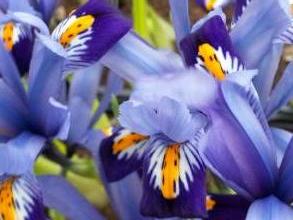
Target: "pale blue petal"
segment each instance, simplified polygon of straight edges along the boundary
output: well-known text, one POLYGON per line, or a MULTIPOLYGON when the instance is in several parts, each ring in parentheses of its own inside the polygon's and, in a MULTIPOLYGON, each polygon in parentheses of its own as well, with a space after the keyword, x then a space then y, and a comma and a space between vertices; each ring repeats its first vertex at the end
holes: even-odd
POLYGON ((230 35, 235 49, 239 54, 246 67, 249 69, 259 68, 259 74, 255 80, 255 85, 262 101, 266 101, 272 85, 273 80, 281 53, 280 53, 282 45, 280 44, 273 44, 273 40, 286 28, 290 22, 290 19, 280 6, 278 1, 270 0, 264 2, 260 0, 256 0, 251 2, 232 30, 230 35))
POLYGON ((293 152, 293 138, 291 138, 290 142, 287 147, 282 163, 280 169, 280 174, 278 189, 278 195, 285 201, 289 203, 292 203, 293 201, 293 186, 292 188, 293 180, 293 174, 292 176, 293 168, 293 162, 292 158, 293 152))
POLYGON ((5 144, 0 144, 0 175, 5 174, 16 175, 20 175, 32 170, 33 168, 34 162, 43 147, 45 143, 45 139, 43 137, 31 134, 31 133, 24 132, 15 138, 11 140, 5 144))
POLYGON ((108 183, 108 187, 110 194, 111 203, 113 206, 120 219, 126 220, 129 219, 142 220, 142 219, 146 220, 152 218, 143 217, 140 213, 140 200, 142 196, 142 183, 136 172, 129 175, 123 179, 119 181, 112 183, 108 183))
POLYGON ((112 72, 110 72, 108 76, 107 84, 105 90, 104 89, 104 94, 99 104, 98 108, 94 114, 91 120, 91 126, 93 126, 99 119, 104 112, 105 112, 109 105, 113 96, 114 95, 121 90, 122 90, 123 84, 124 82, 120 76, 112 72))
POLYGON ((293 135, 291 132, 282 129, 276 128, 271 128, 273 137, 275 142, 277 156, 277 160, 278 166, 280 166, 284 156, 285 152, 290 141, 293 135))
POLYGON ((293 215, 293 211, 292 207, 289 206, 281 201, 277 198, 273 196, 270 196, 263 199, 255 200, 257 201, 253 202, 248 211, 246 218, 246 220, 292 220, 293 215))
POLYGON ((89 128, 91 118, 92 114, 92 105, 97 95, 100 78, 101 78, 102 68, 98 63, 94 65, 80 70, 74 74, 70 89, 69 98, 69 108, 71 116, 71 125, 68 140, 73 143, 79 143, 89 128))
POLYGON ((102 215, 84 198, 82 194, 81 194, 68 182, 63 177, 59 176, 38 176, 37 179, 39 183, 42 190, 44 203, 45 205, 58 211, 70 219, 79 220, 90 220, 88 219, 96 220, 100 220, 104 219, 102 215))
POLYGON ((157 100, 165 96, 184 103, 193 110, 195 109, 204 108, 208 106, 215 100, 218 93, 218 85, 217 81, 206 72, 198 71, 200 70, 190 69, 191 70, 182 69, 181 71, 175 72, 172 74, 167 74, 163 76, 155 76, 143 79, 137 82, 136 84, 134 93, 132 95, 132 100, 144 101, 148 101, 157 100))
POLYGON ((131 32, 127 34, 108 51, 101 59, 101 63, 110 68, 115 73, 120 75, 123 79, 128 80, 132 82, 142 78, 148 75, 156 75, 163 74, 166 72, 172 72, 182 68, 184 66, 181 60, 178 64, 178 59, 170 59, 170 57, 163 56, 161 52, 153 48, 136 35, 131 32))
MULTIPOLYGON (((8 9, 9 11, 18 12, 24 12, 32 14, 36 13, 35 12, 34 10, 29 3, 29 1, 27 0, 21 0, 17 1, 13 0, 7 0, 8 4, 8 9)), ((2 1, 4 0, 0 0, 2 1)))
POLYGON ((54 11, 59 3, 59 0, 40 0, 39 2, 38 9, 41 13, 44 21, 47 23, 49 23, 50 20, 54 12, 54 11))
POLYGON ((9 19, 10 20, 14 20, 14 21, 30 25, 31 26, 37 28, 38 31, 43 34, 48 35, 50 34, 49 29, 42 19, 32 14, 31 14, 24 12, 8 12, 6 20, 5 18, 1 19, 1 23, 5 22, 9 19))
POLYGON ((61 104, 57 101, 61 93, 62 89, 63 71, 64 57, 63 57, 46 47, 41 40, 37 39, 33 54, 31 66, 29 74, 29 80, 28 101, 30 113, 30 120, 33 125, 35 129, 47 136, 55 136, 59 132, 60 128, 66 119, 67 117, 67 111, 66 107, 61 104))
POLYGON ((152 135, 160 133, 165 135, 171 140, 177 143, 182 143, 192 139, 198 130, 206 125, 206 122, 204 116, 199 114, 200 115, 191 114, 187 106, 170 98, 166 97, 162 97, 162 98, 153 102, 144 102, 140 104, 135 103, 130 101, 122 104, 120 111, 120 115, 119 119, 122 126, 134 132, 141 134, 148 135, 152 135))
POLYGON ((172 20, 174 27, 176 35, 176 39, 178 48, 179 48, 179 44, 182 39, 190 32, 190 24, 189 11, 188 9, 189 5, 189 1, 187 0, 180 0, 182 1, 174 0, 169 0, 170 7, 171 11, 172 20))
POLYGON ((265 111, 268 118, 272 117, 275 113, 276 113, 293 98, 293 62, 291 62, 288 66, 283 74, 281 79, 280 79, 272 92, 268 102, 265 107, 265 111))

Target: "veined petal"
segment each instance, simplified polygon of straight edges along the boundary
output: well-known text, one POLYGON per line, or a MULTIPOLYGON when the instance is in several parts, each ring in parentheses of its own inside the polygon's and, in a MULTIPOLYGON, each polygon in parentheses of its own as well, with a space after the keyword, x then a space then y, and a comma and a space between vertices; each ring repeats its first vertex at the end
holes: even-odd
POLYGON ((133 82, 137 81, 149 75, 159 75, 171 72, 175 72, 184 68, 183 62, 178 54, 174 53, 168 54, 164 52, 157 50, 149 45, 137 35, 131 32, 128 33, 101 58, 101 63, 109 68, 114 72, 119 75, 124 79, 133 82), (124 68, 120 68, 122 64, 124 68))
POLYGON ((259 74, 255 80, 255 85, 262 101, 265 102, 270 92, 282 50, 282 45, 273 43, 274 39, 283 31, 285 30, 290 22, 290 20, 288 16, 280 6, 279 1, 269 0, 264 3, 262 0, 253 0, 248 6, 244 14, 239 19, 232 30, 230 34, 235 49, 238 52, 246 68, 251 69, 259 69, 259 74))
POLYGON ((27 25, 21 23, 7 22, 9 23, 1 24, 0 27, 0 37, 1 37, 7 51, 11 52, 14 58, 19 70, 22 74, 26 73, 28 71, 32 53, 34 40, 34 35, 32 29, 27 25))
POLYGON ((144 163, 144 191, 141 206, 141 213, 146 216, 163 217, 172 217, 176 216, 186 218, 199 217, 203 217, 206 215, 205 204, 205 172, 197 151, 194 146, 189 143, 183 144, 171 144, 159 139, 154 139, 149 150, 148 154, 145 158, 144 163))
POLYGON ((291 220, 293 215, 293 211, 292 207, 289 206, 281 201, 277 198, 273 196, 270 196, 263 199, 256 200, 250 207, 247 215, 246 220, 260 220, 258 219, 267 220, 275 220, 279 219, 286 220, 291 220))
POLYGON ((287 148, 291 139, 293 136, 293 134, 290 132, 282 129, 276 128, 271 128, 273 137, 275 142, 277 156, 277 160, 278 166, 279 168, 281 164, 287 148))
POLYGON ((182 40, 180 45, 186 61, 187 65, 192 66, 196 66, 197 68, 204 69, 216 78, 220 80, 224 79, 226 74, 244 69, 243 65, 237 54, 233 48, 231 40, 227 29, 225 24, 222 19, 221 14, 217 14, 216 12, 212 12, 209 19, 205 18, 197 23, 193 28, 193 32, 186 37, 182 40))
POLYGON ((190 23, 189 12, 188 8, 189 4, 188 0, 183 0, 179 1, 175 0, 169 0, 170 8, 171 9, 172 21, 173 22, 176 35, 176 39, 178 47, 180 50, 179 45, 180 41, 190 32, 190 23))
POLYGON ((238 195, 226 195, 214 194, 210 194, 207 196, 207 200, 206 204, 208 212, 208 220, 245 220, 246 215, 250 204, 251 203, 238 195))
POLYGON ((293 180, 292 174, 293 166, 292 156, 293 152, 293 138, 291 138, 290 143, 289 143, 282 162, 280 169, 280 176, 279 180, 278 193, 280 197, 281 198, 285 201, 289 203, 292 203, 293 201, 293 190, 291 186, 292 186, 293 180))
POLYGON ((198 114, 191 114, 188 106, 171 98, 167 97, 162 97, 155 101, 150 102, 146 101, 141 103, 133 101, 130 101, 122 104, 120 111, 120 121, 121 125, 133 131, 146 135, 153 135, 159 133, 164 134, 168 138, 176 142, 181 143, 190 140, 198 130, 206 125, 206 121, 204 115, 198 114))
POLYGON ((141 135, 137 133, 132 132, 126 129, 120 129, 112 135, 104 140, 101 144, 100 151, 100 156, 104 171, 108 181, 116 181, 122 178, 130 173, 139 169, 142 165, 143 156, 146 146, 149 137, 141 135))
POLYGON ((279 80, 277 84, 273 90, 271 95, 265 107, 265 111, 268 118, 269 118, 279 110, 290 101, 293 97, 293 63, 291 62, 288 66, 283 74, 281 79, 279 80))
POLYGON ((209 129, 207 130, 207 134, 203 136, 199 145, 202 147, 203 157, 210 169, 218 175, 232 188, 241 195, 249 199, 265 195, 273 190, 277 174, 277 166, 275 158, 275 153, 272 142, 265 129, 260 121, 256 111, 251 107, 245 90, 235 84, 228 81, 224 81, 221 86, 221 90, 224 98, 225 108, 219 101, 214 108, 207 109, 212 122, 209 129), (241 108, 237 108, 238 104, 241 108))
POLYGON ((103 0, 89 0, 86 4, 82 6, 75 11, 65 20, 58 25, 52 34, 52 38, 60 43, 65 49, 68 55, 68 58, 65 69, 70 70, 88 66, 96 62, 119 40, 128 32, 131 26, 128 20, 122 17, 116 9, 112 8, 103 0))
POLYGON ((42 137, 28 133, 23 133, 6 143, 0 145, 0 162, 1 160, 0 169, 0 175, 5 174, 20 175, 29 171, 33 168, 33 165, 36 158, 45 144, 45 139, 42 137))
POLYGON ((91 219, 100 220, 104 219, 101 214, 97 212, 95 208, 70 184, 63 177, 59 176, 39 176, 37 178, 40 184, 40 188, 42 189, 44 201, 44 204, 50 208, 56 209, 70 219, 81 220, 87 220, 91 219))
POLYGON ((0 182, 0 211, 2 220, 8 219, 9 220, 44 220, 46 219, 43 206, 41 192, 33 175, 31 174, 27 174, 20 177, 9 177, 0 182))

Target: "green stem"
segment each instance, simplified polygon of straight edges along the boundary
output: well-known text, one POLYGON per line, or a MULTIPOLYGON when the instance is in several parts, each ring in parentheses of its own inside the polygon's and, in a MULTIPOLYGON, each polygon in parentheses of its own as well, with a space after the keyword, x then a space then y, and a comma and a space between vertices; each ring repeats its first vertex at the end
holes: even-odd
POLYGON ((146 21, 147 15, 147 1, 145 0, 133 0, 132 3, 132 9, 134 24, 134 30, 142 37, 146 39, 148 38, 148 34, 146 21))

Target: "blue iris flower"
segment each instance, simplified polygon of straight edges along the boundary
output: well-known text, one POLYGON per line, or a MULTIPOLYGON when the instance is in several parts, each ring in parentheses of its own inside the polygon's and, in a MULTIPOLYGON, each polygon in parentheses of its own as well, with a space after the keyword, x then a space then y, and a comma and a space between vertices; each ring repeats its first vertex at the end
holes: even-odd
MULTIPOLYGON (((58 26, 51 36, 45 23, 39 18, 35 16, 35 11, 25 9, 32 9, 25 1, 17 5, 15 1, 8 1, 8 8, 14 6, 18 8, 13 11, 8 11, 6 15, 1 17, 1 23, 15 22, 30 26, 35 36, 32 56, 26 88, 22 83, 19 71, 11 56, 6 50, 5 43, 0 45, 0 54, 2 61, 0 65, 1 78, 0 87, 1 91, 0 104, 1 118, 0 128, 1 150, 0 157, 1 162, 0 169, 1 180, 0 185, 1 196, 9 195, 9 197, 1 199, 0 212, 4 219, 45 219, 43 207, 43 199, 46 206, 54 208, 62 212, 68 217, 75 219, 102 219, 102 217, 78 192, 61 177, 46 176, 35 178, 32 174, 34 162, 38 155, 44 150, 48 150, 51 141, 56 138, 74 143, 83 135, 80 131, 88 132, 90 125, 95 122, 88 121, 89 109, 96 93, 96 86, 100 73, 100 69, 97 65, 90 67, 131 28, 129 22, 103 1, 90 0, 87 4, 83 5, 58 26), (69 70, 81 72, 75 77, 69 100, 64 96, 65 80, 65 75, 69 70), (84 125, 81 129, 76 126, 70 127, 70 123, 76 122, 79 107, 84 125), (68 202, 64 198, 70 199, 73 204, 68 207, 68 202), (113 26, 118 26, 113 33, 113 26), (85 93, 92 96, 87 98, 85 93), (10 206, 12 201, 15 206, 10 206), (100 27, 104 30, 102 34, 100 27), (68 102, 68 107, 64 104, 68 102), (63 28, 65 24, 67 28, 63 28)), ((100 114, 98 111, 93 120, 98 118, 100 114)), ((86 143, 80 139, 79 143, 86 143)), ((84 134, 88 139, 93 139, 84 134)))

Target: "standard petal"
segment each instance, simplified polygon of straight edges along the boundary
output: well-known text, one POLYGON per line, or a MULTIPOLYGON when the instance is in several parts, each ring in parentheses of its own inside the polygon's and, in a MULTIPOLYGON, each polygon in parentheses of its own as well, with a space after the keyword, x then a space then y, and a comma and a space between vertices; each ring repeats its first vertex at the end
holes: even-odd
POLYGON ((280 199, 281 198, 289 203, 293 202, 293 187, 292 189, 293 179, 292 173, 293 167, 293 162, 292 158, 293 152, 293 138, 291 138, 290 143, 289 143, 284 156, 280 169, 280 175, 279 173, 280 179, 279 177, 278 194, 280 195, 280 199))
POLYGON ((289 206, 281 201, 277 198, 273 196, 270 196, 263 199, 256 200, 250 207, 248 211, 248 213, 246 217, 246 220, 260 220, 258 219, 267 220, 275 220, 279 219, 286 220, 291 220, 293 215, 293 211, 292 207, 289 206))
POLYGON ((176 216, 184 218, 203 217, 206 215, 205 204, 205 171, 196 149, 190 144, 169 144, 157 139, 158 140, 153 140, 152 145, 144 161, 144 179, 144 189, 141 206, 141 212, 143 215, 157 217, 172 217, 176 216))
POLYGON ((265 107, 265 111, 268 118, 272 116, 285 105, 293 98, 293 62, 288 65, 288 66, 283 74, 281 78, 272 92, 272 93, 265 107))
POLYGON ((250 203, 239 195, 224 195, 214 194, 210 194, 207 196, 207 200, 206 204, 208 212, 208 220, 245 220, 245 219, 250 203))
POLYGON ((259 69, 259 74, 255 80, 255 86, 259 93, 261 100, 265 101, 271 89, 279 58, 280 58, 282 46, 281 44, 273 44, 273 40, 285 29, 286 29, 290 21, 289 17, 279 5, 279 1, 269 0, 264 3, 262 0, 255 0, 250 3, 243 14, 235 25, 230 34, 235 49, 236 49, 245 65, 249 69, 259 69))
POLYGON ((44 201, 44 204, 50 208, 56 209, 58 211, 63 214, 70 219, 81 220, 87 220, 91 219, 100 220, 104 219, 101 214, 97 212, 97 211, 78 191, 61 176, 38 176, 37 178, 40 184, 40 188, 42 189, 44 201))
POLYGON ((59 0, 41 0, 37 2, 39 3, 38 4, 36 10, 38 10, 42 15, 43 20, 48 24, 49 23, 52 16, 54 12, 54 11, 59 3, 59 0))
POLYGON ((66 107, 58 103, 58 99, 60 95, 63 76, 62 72, 64 63, 64 58, 47 47, 45 47, 39 38, 36 42, 36 46, 34 49, 33 56, 30 70, 29 75, 29 82, 28 101, 30 113, 30 122, 32 125, 33 129, 37 130, 42 133, 46 136, 55 136, 59 129, 60 124, 62 124, 66 117, 66 107), (58 114, 64 112, 59 118, 58 114), (58 119, 58 121, 52 119, 58 119))
POLYGON ((188 11, 189 4, 188 0, 177 1, 175 0, 169 0, 170 7, 171 11, 172 20, 174 27, 176 35, 177 46, 178 44, 178 47, 180 42, 190 31, 190 26, 189 9, 188 11))
POLYGON ((120 219, 126 219, 124 220, 130 219, 141 220, 145 219, 146 220, 150 220, 151 219, 147 217, 143 217, 140 213, 139 204, 140 204, 140 200, 142 196, 142 182, 137 173, 133 173, 119 181, 112 183, 108 184, 108 188, 110 193, 111 205, 112 203, 113 207, 120 219))
POLYGON ((96 62, 119 40, 128 32, 131 26, 129 21, 121 16, 118 10, 114 9, 103 0, 89 0, 86 4, 82 6, 75 11, 65 20, 58 25, 52 34, 52 38, 60 43, 65 49, 68 55, 68 59, 66 63, 66 69, 71 70, 87 66, 96 62))
POLYGON ((43 204, 42 199, 42 194, 40 189, 36 181, 34 176, 31 174, 26 174, 19 177, 9 177, 0 182, 0 207, 1 219, 16 220, 31 220, 35 219, 42 220, 48 219, 45 216, 43 204))
POLYGON ((29 3, 29 1, 20 1, 8 0, 4 0, 7 1, 8 5, 8 9, 9 11, 18 12, 24 12, 32 14, 35 14, 36 13, 29 3))
POLYGON ((291 132, 282 129, 276 128, 271 128, 273 137, 275 142, 277 157, 278 166, 280 167, 282 161, 289 143, 293 135, 291 132))
POLYGON ((120 76, 112 72, 109 72, 109 73, 105 90, 104 89, 104 94, 95 113, 93 115, 91 121, 91 126, 95 126, 93 125, 99 120, 101 116, 107 109, 112 99, 113 95, 117 94, 118 92, 122 90, 124 82, 120 76))
POLYGON ((218 93, 218 85, 216 81, 205 71, 196 70, 192 69, 188 70, 184 69, 179 72, 174 72, 174 74, 167 74, 163 76, 154 76, 140 80, 136 84, 135 90, 131 97, 131 100, 142 102, 150 101, 154 100, 158 100, 163 97, 168 97, 177 101, 186 104, 191 110, 196 110, 200 108, 205 108, 211 104, 215 100, 218 93))
POLYGON ((109 68, 114 72, 120 75, 123 79, 128 80, 132 82, 137 81, 142 78, 149 75, 158 75, 170 72, 175 72, 179 70, 183 69, 184 65, 181 59, 177 54, 173 53, 169 56, 164 52, 159 51, 155 49, 149 45, 138 36, 131 32, 127 34, 102 57, 101 63, 109 68), (125 68, 121 68, 122 65, 125 68))
POLYGON ((0 175, 4 174, 19 175, 23 174, 31 170, 32 170, 34 162, 44 145, 46 140, 42 137, 28 133, 23 133, 6 143, 0 145, 0 162, 1 160, 0 169, 0 175))
POLYGON ((200 144, 206 164, 230 186, 241 195, 249 199, 265 195, 273 190, 277 173, 277 166, 275 158, 275 152, 271 140, 268 136, 254 109, 251 106, 245 90, 235 84, 228 81, 223 81, 221 88, 224 100, 221 105, 219 101, 214 108, 207 109, 212 122, 207 132, 203 137, 200 144))
POLYGON ((126 129, 120 129, 109 137, 104 140, 101 144, 100 149, 100 157, 107 180, 111 182, 116 181, 124 177, 130 173, 137 170, 141 168, 142 166, 143 155, 149 138, 145 136, 132 132, 126 129))
POLYGON ((74 74, 72 82, 70 87, 69 98, 69 109, 71 116, 71 123, 68 140, 73 143, 78 143, 83 137, 87 131, 89 127, 92 114, 92 105, 97 95, 99 82, 101 77, 102 69, 101 65, 98 64, 82 69, 74 74))

